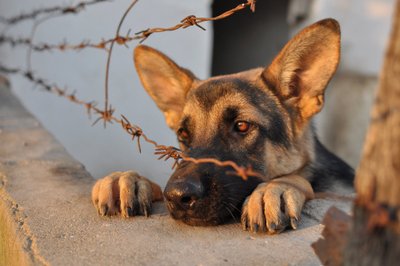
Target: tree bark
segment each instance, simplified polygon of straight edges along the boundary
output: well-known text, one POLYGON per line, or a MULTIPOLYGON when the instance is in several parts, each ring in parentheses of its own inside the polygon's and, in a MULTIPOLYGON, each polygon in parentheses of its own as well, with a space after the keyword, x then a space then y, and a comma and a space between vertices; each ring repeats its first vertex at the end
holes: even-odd
POLYGON ((398 0, 394 11, 392 30, 386 53, 378 90, 371 116, 371 121, 365 142, 361 162, 356 173, 355 185, 357 196, 354 207, 354 215, 348 238, 347 246, 344 250, 344 265, 400 265, 400 214, 399 210, 400 204, 400 0, 398 0))
POLYGON ((355 187, 357 194, 353 209, 354 213, 348 230, 343 219, 338 219, 338 215, 325 217, 325 228, 323 233, 325 237, 312 245, 323 264, 331 265, 400 265, 400 0, 397 0, 393 17, 392 30, 388 45, 380 78, 380 82, 371 116, 371 120, 364 145, 361 162, 356 172, 355 187))

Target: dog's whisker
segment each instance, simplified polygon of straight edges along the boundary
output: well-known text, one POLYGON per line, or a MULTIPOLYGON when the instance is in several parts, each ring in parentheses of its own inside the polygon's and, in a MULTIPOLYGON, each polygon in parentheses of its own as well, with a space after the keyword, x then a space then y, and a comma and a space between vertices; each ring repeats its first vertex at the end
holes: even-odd
POLYGON ((230 201, 232 203, 238 203, 242 201, 240 198, 230 197, 232 196, 226 196, 226 199, 230 201))
POLYGON ((232 208, 236 210, 240 213, 242 211, 232 203, 229 203, 232 208))
POLYGON ((228 183, 223 185, 222 188, 226 188, 240 184, 242 183, 240 182, 231 182, 233 183, 228 183))
POLYGON ((230 209, 228 204, 226 202, 222 202, 222 204, 232 217, 235 222, 239 222, 238 221, 230 209))

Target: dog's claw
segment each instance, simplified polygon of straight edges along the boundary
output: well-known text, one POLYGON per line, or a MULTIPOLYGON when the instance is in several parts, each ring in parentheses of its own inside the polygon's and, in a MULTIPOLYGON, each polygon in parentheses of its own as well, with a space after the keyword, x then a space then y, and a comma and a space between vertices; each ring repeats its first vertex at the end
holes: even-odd
POLYGON ((298 219, 295 217, 291 217, 290 219, 291 223, 290 221, 292 229, 297 229, 298 223, 298 219))
POLYGON ((126 212, 128 215, 130 217, 134 215, 134 212, 132 208, 131 207, 127 207, 126 212))
POLYGON ((270 231, 275 231, 277 229, 277 225, 276 224, 272 222, 273 223, 269 223, 268 226, 268 227, 270 231))
POLYGON ((133 202, 132 213, 134 214, 131 216, 135 216, 140 214, 141 213, 140 210, 140 200, 138 199, 134 199, 133 202))
POLYGON ((140 206, 140 211, 144 216, 149 217, 150 208, 151 208, 149 203, 147 202, 142 202, 140 206))
POLYGON ((108 208, 109 207, 105 204, 104 204, 100 206, 99 210, 99 214, 102 216, 107 216, 108 208))
POLYGON ((146 204, 143 209, 143 213, 145 217, 149 217, 150 211, 150 206, 146 204))
POLYGON ((242 228, 245 232, 248 228, 247 219, 247 217, 242 215, 241 220, 242 228))
POLYGON ((257 233, 258 231, 258 226, 259 228, 258 224, 253 223, 251 227, 251 232, 257 233))

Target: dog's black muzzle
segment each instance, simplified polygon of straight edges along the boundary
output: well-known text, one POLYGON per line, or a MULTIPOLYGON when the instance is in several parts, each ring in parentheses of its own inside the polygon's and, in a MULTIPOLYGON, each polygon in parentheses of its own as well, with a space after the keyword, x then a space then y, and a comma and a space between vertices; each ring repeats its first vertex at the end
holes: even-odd
POLYGON ((171 215, 175 219, 180 220, 190 225, 215 225, 220 224, 240 214, 241 206, 244 200, 254 189, 261 181, 250 176, 248 180, 244 180, 238 176, 231 173, 233 169, 226 167, 219 167, 211 163, 197 164, 190 162, 182 162, 178 168, 170 178, 164 191, 164 195, 166 199, 167 207, 171 215))

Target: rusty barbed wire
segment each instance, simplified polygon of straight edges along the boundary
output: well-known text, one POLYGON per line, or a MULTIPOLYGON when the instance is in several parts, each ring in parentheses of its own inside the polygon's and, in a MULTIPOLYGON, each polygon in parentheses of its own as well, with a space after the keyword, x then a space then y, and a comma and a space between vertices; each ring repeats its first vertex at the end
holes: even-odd
POLYGON ((73 6, 62 7, 58 6, 51 7, 38 9, 32 11, 28 13, 24 13, 19 15, 8 18, 0 17, 0 23, 2 23, 8 25, 14 25, 23 21, 28 20, 33 20, 42 15, 49 14, 76 14, 83 10, 85 7, 96 4, 104 2, 110 2, 110 0, 91 0, 93 1, 81 2, 73 6))
MULTIPOLYGON (((141 152, 141 138, 154 146, 156 155, 160 155, 158 159, 174 159, 173 169, 178 166, 180 161, 189 161, 197 164, 204 163, 212 163, 221 167, 229 167, 233 168, 235 174, 246 180, 250 176, 254 176, 264 178, 261 174, 254 171, 249 167, 243 167, 238 165, 232 161, 222 161, 212 158, 192 158, 187 156, 180 150, 172 146, 159 145, 157 142, 147 137, 139 126, 132 124, 123 114, 120 119, 114 116, 115 110, 108 103, 108 77, 111 54, 114 43, 121 45, 125 45, 129 42, 135 40, 145 41, 151 34, 156 33, 175 30, 192 26, 196 26, 203 30, 206 30, 199 23, 210 21, 221 20, 249 6, 254 13, 255 7, 255 0, 250 0, 218 16, 210 18, 199 18, 193 15, 188 16, 183 19, 175 26, 167 28, 154 28, 141 31, 130 37, 130 30, 125 37, 120 34, 120 29, 125 18, 138 0, 133 0, 119 22, 115 37, 93 45, 90 41, 84 41, 77 45, 70 45, 65 42, 57 45, 41 44, 36 45, 31 43, 33 38, 19 38, 15 39, 9 36, 0 36, 0 44, 4 43, 8 43, 13 46, 22 45, 27 45, 31 51, 44 51, 56 49, 63 51, 68 49, 81 50, 89 47, 107 50, 108 54, 106 72, 105 109, 98 108, 96 101, 84 101, 77 98, 74 90, 71 94, 66 88, 62 90, 59 86, 49 84, 45 79, 36 77, 29 67, 27 71, 17 68, 9 68, 0 64, 0 72, 8 74, 16 74, 21 76, 48 92, 55 94, 79 105, 84 106, 90 119, 92 114, 99 115, 92 125, 94 125, 102 119, 105 124, 115 122, 119 124, 132 137, 132 141, 136 139, 139 152, 141 152)), ((60 14, 77 13, 86 6, 101 2, 110 1, 108 0, 94 0, 89 2, 83 2, 78 4, 74 7, 69 7, 65 8, 57 7, 33 11, 33 12, 8 19, 3 19, 3 23, 10 24, 14 24, 27 19, 33 19, 42 14, 47 14, 56 13, 60 14)), ((43 19, 45 20, 52 15, 43 19)))
POLYGON ((99 115, 93 124, 94 125, 101 119, 108 122, 115 122, 121 126, 132 138, 132 141, 137 140, 139 152, 141 152, 141 147, 140 140, 141 138, 148 143, 153 145, 155 149, 155 155, 159 155, 159 160, 164 159, 163 160, 174 159, 172 169, 179 165, 180 160, 189 161, 197 164, 210 163, 223 167, 231 167, 234 171, 228 172, 240 176, 242 179, 247 180, 249 176, 264 178, 264 176, 249 167, 238 166, 234 161, 221 161, 214 158, 194 158, 186 156, 181 150, 175 147, 171 146, 160 145, 155 141, 148 137, 139 126, 132 124, 123 114, 120 119, 114 116, 115 109, 109 107, 107 111, 96 107, 97 103, 94 101, 85 101, 81 100, 76 96, 76 92, 69 93, 67 89, 62 89, 58 86, 47 83, 45 79, 36 77, 33 72, 23 70, 16 68, 9 68, 0 64, 0 72, 19 75, 23 77, 44 90, 66 99, 85 108, 90 118, 92 113, 99 115))
POLYGON ((155 28, 150 28, 143 30, 131 35, 129 30, 125 36, 119 34, 112 38, 105 39, 95 43, 88 40, 84 40, 77 44, 68 44, 65 40, 59 44, 46 44, 48 43, 33 44, 29 38, 15 38, 8 36, 0 36, 0 43, 8 43, 13 46, 22 45, 31 46, 31 49, 38 52, 57 50, 61 51, 70 50, 80 51, 86 48, 93 48, 107 51, 109 50, 108 46, 114 43, 127 46, 127 43, 137 40, 141 43, 154 33, 158 33, 177 30, 181 28, 185 29, 192 26, 196 26, 205 31, 205 28, 198 24, 205 22, 220 20, 230 16, 248 7, 255 13, 255 0, 248 0, 247 2, 239 5, 234 8, 223 13, 215 17, 208 18, 198 17, 191 15, 184 18, 177 24, 175 26, 164 28, 159 27, 155 28))
POLYGON ((196 26, 203 30, 206 29, 198 24, 209 21, 215 21, 223 19, 232 15, 239 11, 240 11, 248 7, 250 7, 253 12, 255 12, 255 0, 249 0, 245 3, 239 4, 239 5, 215 17, 207 18, 199 17, 193 16, 195 15, 190 15, 184 18, 176 25, 171 27, 165 28, 152 28, 137 32, 133 38, 134 39, 140 39, 140 43, 141 42, 145 41, 151 34, 169 31, 174 31, 181 28, 185 29, 192 26, 196 26))
POLYGON ((251 166, 246 167, 240 166, 234 162, 229 160, 227 161, 221 161, 217 159, 213 158, 195 158, 186 156, 181 150, 175 147, 171 146, 158 145, 155 149, 155 154, 160 155, 159 160, 162 159, 167 160, 171 158, 174 159, 174 163, 172 169, 179 165, 180 160, 191 162, 197 164, 211 163, 221 167, 231 167, 234 171, 227 172, 230 174, 234 174, 240 176, 243 180, 247 180, 249 176, 259 177, 257 178, 265 179, 265 176, 253 170, 251 166))
MULTIPOLYGON (((126 17, 138 1, 139 0, 133 0, 124 13, 118 25, 115 36, 114 38, 95 44, 91 44, 90 42, 81 42, 80 44, 70 46, 65 43, 58 45, 53 45, 43 44, 38 46, 32 44, 33 37, 38 24, 42 22, 35 23, 30 38, 20 39, 13 40, 11 37, 4 36, 0 36, 0 42, 7 42, 13 45, 21 44, 28 45, 27 61, 28 71, 31 71, 31 60, 30 60, 32 51, 42 51, 54 49, 58 49, 63 51, 68 49, 79 50, 90 47, 105 49, 108 53, 106 66, 105 81, 105 102, 105 112, 108 113, 109 103, 108 105, 109 83, 109 75, 112 52, 115 43, 122 45, 126 45, 127 42, 140 39, 142 42, 147 39, 150 35, 157 32, 174 31, 181 28, 186 28, 192 26, 196 26, 203 30, 206 30, 199 23, 218 20, 225 18, 249 6, 254 12, 255 4, 255 0, 249 0, 245 3, 243 3, 230 10, 229 10, 218 16, 210 18, 199 18, 193 15, 190 15, 182 19, 180 23, 172 27, 166 28, 155 28, 149 29, 135 33, 133 37, 129 37, 129 31, 125 37, 120 35, 120 29, 126 17), (109 43, 109 49, 106 48, 109 43)), ((60 14, 73 13, 85 6, 85 3, 93 4, 100 2, 97 0, 90 2, 83 2, 74 7, 64 8, 49 8, 48 10, 63 12, 60 14), (69 10, 68 13, 64 11, 69 10)), ((105 128, 108 122, 112 122, 104 115, 94 122, 97 123, 102 117, 104 126, 105 128)), ((30 14, 31 18, 35 18, 39 13, 32 12, 30 14)), ((30 18, 27 15, 21 16, 19 18, 30 18)), ((44 18, 43 21, 48 20, 52 15, 44 18)))
MULTIPOLYGON (((60 16, 56 14, 53 14, 46 16, 39 19, 35 21, 31 29, 30 35, 29 39, 30 37, 31 42, 33 42, 36 31, 41 24, 49 20, 58 16, 60 16)), ((26 64, 28 71, 32 71, 32 63, 31 59, 32 55, 32 47, 30 46, 29 45, 27 50, 26 57, 26 64)))
MULTIPOLYGON (((240 5, 216 17, 212 18, 197 18, 196 16, 192 15, 186 17, 178 24, 173 27, 169 28, 155 28, 137 33, 135 37, 131 38, 132 40, 137 38, 141 39, 140 43, 145 40, 153 33, 157 32, 172 31, 176 30, 180 28, 186 28, 192 26, 196 26, 204 30, 206 29, 199 25, 199 23, 207 21, 212 21, 225 18, 233 14, 238 11, 243 9, 249 6, 254 9, 255 8, 255 4, 254 0, 248 0, 248 2, 240 5)), ((107 52, 108 53, 106 66, 105 81, 105 90, 104 88, 105 96, 105 111, 108 111, 109 77, 110 66, 113 48, 116 42, 121 45, 125 45, 129 38, 129 31, 126 38, 120 35, 120 31, 123 23, 129 13, 139 0, 133 0, 124 13, 120 20, 116 31, 115 38, 111 41, 109 49, 107 52)), ((104 127, 106 127, 106 120, 104 120, 104 127)))
MULTIPOLYGON (((69 100, 74 103, 84 106, 90 119, 92 113, 99 115, 103 119, 109 122, 115 121, 119 123, 121 122, 113 116, 115 109, 111 108, 107 111, 97 108, 97 102, 93 101, 88 101, 88 102, 81 100, 76 97, 76 91, 69 93, 67 88, 62 89, 58 86, 53 84, 48 83, 45 79, 36 77, 33 72, 29 71, 24 71, 18 68, 10 68, 0 64, 0 72, 7 74, 11 74, 18 75, 26 79, 35 85, 48 92, 52 93, 69 100)), ((97 123, 97 120, 93 123, 93 124, 97 123)))
MULTIPOLYGON (((108 104, 109 84, 109 76, 111 60, 112 53, 115 41, 112 41, 109 48, 108 53, 106 66, 105 81, 105 90, 104 88, 105 96, 105 111, 109 110, 108 109, 108 104)), ((116 34, 117 38, 120 34, 120 30, 125 19, 129 13, 138 1, 139 0, 133 0, 126 10, 121 18, 117 27, 116 34)), ((139 138, 138 136, 138 141, 139 149, 140 151, 140 145, 139 138)), ((104 127, 106 127, 106 122, 104 119, 104 127)))
MULTIPOLYGON (((30 38, 15 38, 11 36, 0 35, 0 44, 3 44, 8 43, 11 47, 22 46, 20 45, 28 46, 32 45, 31 42, 30 38)), ((34 47, 33 49, 35 49, 34 47)))
POLYGON ((174 162, 171 168, 173 169, 177 166, 178 166, 180 161, 182 158, 182 154, 181 150, 177 148, 172 146, 158 145, 155 148, 155 155, 159 155, 158 160, 164 159, 164 161, 165 161, 171 158, 172 159, 174 159, 174 162))
MULTIPOLYGON (((89 118, 89 120, 93 114, 98 115, 92 126, 103 120, 104 124, 114 122, 121 125, 122 129, 130 135, 133 142, 136 139, 139 152, 141 153, 141 139, 154 146, 155 152, 159 160, 163 159, 165 160, 174 159, 172 169, 178 166, 181 161, 189 161, 196 164, 209 163, 222 167, 230 167, 234 170, 227 173, 238 175, 245 181, 251 176, 257 177, 265 180, 265 176, 255 171, 249 165, 248 167, 240 166, 232 161, 223 161, 213 158, 194 158, 186 156, 181 150, 175 147, 171 146, 160 145, 155 141, 146 136, 141 128, 137 125, 131 124, 129 120, 122 114, 120 119, 114 115, 115 109, 106 101, 104 110, 97 107, 97 102, 80 100, 76 95, 76 91, 68 92, 67 88, 62 89, 58 86, 47 83, 45 79, 36 77, 31 70, 23 71, 22 69, 6 67, 0 64, 0 72, 7 74, 12 74, 19 75, 48 92, 52 93, 84 107, 89 118)), ((107 39, 94 43, 89 40, 84 40, 77 44, 69 44, 65 41, 59 44, 49 44, 45 43, 33 44, 33 39, 34 31, 31 35, 31 38, 14 37, 5 35, 0 35, 0 45, 4 44, 8 44, 13 47, 20 46, 27 46, 32 51, 40 52, 56 50, 62 51, 71 50, 79 51, 88 48, 92 48, 104 50, 109 54, 110 59, 114 43, 126 46, 130 42, 136 40, 145 41, 151 34, 183 29, 194 26, 204 30, 206 29, 199 24, 208 21, 214 21, 223 19, 232 15, 248 7, 255 13, 256 0, 249 0, 215 17, 209 18, 198 17, 190 15, 182 19, 179 23, 174 26, 165 28, 150 28, 130 35, 130 29, 125 36, 120 35, 120 28, 126 16, 134 6, 138 0, 133 0, 131 4, 125 12, 118 25, 115 37, 107 39)), ((87 6, 103 2, 109 2, 112 0, 93 0, 86 2, 80 2, 74 6, 64 7, 53 7, 35 10, 29 13, 23 14, 9 18, 0 17, 0 23, 11 26, 23 21, 31 19, 34 20, 39 16, 47 14, 42 20, 36 21, 36 25, 53 17, 57 17, 69 14, 76 14, 82 10, 87 6)), ((381 206, 369 206, 370 209, 377 210, 377 216, 370 219, 368 227, 373 228, 381 224, 385 224, 392 218, 394 211, 392 210, 388 211, 381 206)), ((332 193, 315 193, 315 198, 331 198, 348 201, 354 199, 351 197, 343 196, 332 193)), ((107 73, 109 70, 109 63, 107 63, 107 73)), ((399 207, 395 211, 399 212, 399 207)))
MULTIPOLYGON (((64 41, 59 44, 49 44, 45 43, 33 44, 31 38, 14 37, 5 35, 0 35, 0 44, 8 44, 12 47, 23 46, 27 46, 34 51, 39 52, 58 50, 62 52, 66 50, 74 50, 78 51, 82 50, 86 48, 94 48, 107 51, 108 50, 107 45, 112 41, 102 41, 96 44, 92 44, 89 40, 84 40, 80 43, 75 45, 71 45, 64 41)), ((114 38, 117 43, 120 43, 119 38, 114 38)))

